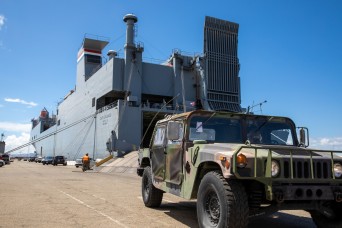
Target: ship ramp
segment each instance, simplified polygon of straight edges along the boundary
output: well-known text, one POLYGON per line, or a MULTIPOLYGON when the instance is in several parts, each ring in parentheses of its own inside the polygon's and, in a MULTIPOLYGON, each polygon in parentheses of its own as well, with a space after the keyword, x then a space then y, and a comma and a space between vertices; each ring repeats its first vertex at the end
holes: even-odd
POLYGON ((111 159, 97 167, 94 167, 96 172, 103 173, 136 173, 136 172, 138 165, 138 151, 133 151, 129 153, 128 153, 122 157, 115 157, 111 159))

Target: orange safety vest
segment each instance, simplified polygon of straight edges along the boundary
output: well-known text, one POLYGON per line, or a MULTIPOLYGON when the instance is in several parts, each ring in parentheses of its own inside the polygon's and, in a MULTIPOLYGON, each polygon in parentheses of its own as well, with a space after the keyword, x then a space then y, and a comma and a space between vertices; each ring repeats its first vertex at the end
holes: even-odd
POLYGON ((88 162, 89 160, 89 156, 85 155, 84 157, 83 155, 82 161, 84 162, 88 162))

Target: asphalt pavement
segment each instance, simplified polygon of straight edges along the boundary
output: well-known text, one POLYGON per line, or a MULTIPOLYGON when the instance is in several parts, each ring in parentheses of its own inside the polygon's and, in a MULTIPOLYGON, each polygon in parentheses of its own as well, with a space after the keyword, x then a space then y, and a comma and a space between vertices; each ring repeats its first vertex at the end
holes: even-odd
MULTIPOLYGON (((105 173, 96 171, 84 172, 79 168, 72 166, 43 166, 42 164, 16 160, 12 163, 0 168, 0 196, 1 202, 0 227, 100 227, 198 227, 196 213, 196 201, 187 201, 169 194, 164 194, 162 205, 157 209, 146 208, 142 202, 141 193, 141 178, 130 172, 109 172, 105 173)), ((304 211, 281 211, 269 217, 255 219, 250 222, 249 227, 275 227, 279 228, 296 227, 315 227, 309 214, 304 211)))

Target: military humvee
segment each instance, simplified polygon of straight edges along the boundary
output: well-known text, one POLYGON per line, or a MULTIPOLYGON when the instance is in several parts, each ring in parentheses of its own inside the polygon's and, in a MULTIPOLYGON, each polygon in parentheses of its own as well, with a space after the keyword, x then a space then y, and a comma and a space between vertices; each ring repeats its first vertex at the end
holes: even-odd
POLYGON ((149 147, 139 151, 139 167, 137 171, 142 178, 142 196, 144 203, 147 207, 160 207, 164 191, 188 199, 197 199, 197 214, 199 227, 247 227, 249 218, 261 215, 269 215, 279 210, 306 210, 310 213, 315 224, 319 227, 342 227, 342 162, 341 151, 329 151, 308 149, 308 131, 305 127, 297 130, 293 121, 285 117, 266 116, 237 113, 204 111, 199 110, 191 112, 169 116, 157 122, 149 147), (299 140, 296 136, 299 131, 299 140))

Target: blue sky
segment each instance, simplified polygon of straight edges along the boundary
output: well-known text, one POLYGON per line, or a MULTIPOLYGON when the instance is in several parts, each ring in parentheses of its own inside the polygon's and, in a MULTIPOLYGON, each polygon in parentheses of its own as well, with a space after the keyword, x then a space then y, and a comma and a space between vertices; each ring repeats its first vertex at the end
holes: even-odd
POLYGON ((312 146, 330 149, 342 149, 342 90, 342 0, 235 0, 187 1, 175 0, 171 1, 145 0, 104 0, 100 1, 74 0, 45 1, 41 0, 0 0, 0 133, 4 132, 8 150, 28 140, 32 117, 36 117, 44 106, 50 111, 55 111, 57 103, 75 85, 77 52, 86 33, 108 37, 111 41, 106 50, 115 49, 122 53, 125 37, 125 25, 122 20, 123 16, 128 13, 134 13, 138 18, 138 32, 136 40, 145 44, 144 57, 163 60, 168 58, 174 48, 192 53, 197 52, 202 53, 203 45, 203 25, 205 15, 235 22, 240 24, 238 53, 241 66, 240 74, 241 80, 242 106, 246 107, 267 100, 260 111, 259 107, 254 108, 255 113, 261 114, 288 116, 294 120, 298 126, 309 127, 312 146))

